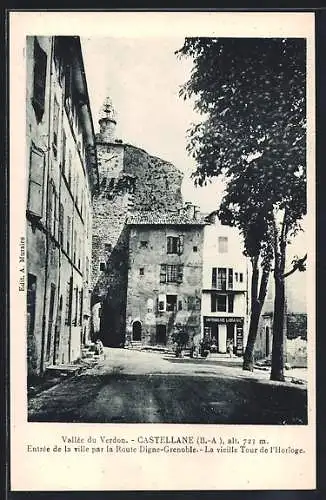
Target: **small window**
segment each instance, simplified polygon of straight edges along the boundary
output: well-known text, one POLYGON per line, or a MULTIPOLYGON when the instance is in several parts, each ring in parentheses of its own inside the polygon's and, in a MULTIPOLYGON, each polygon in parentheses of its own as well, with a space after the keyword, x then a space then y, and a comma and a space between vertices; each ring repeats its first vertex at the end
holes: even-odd
POLYGON ((167 237, 167 253, 170 254, 179 254, 179 255, 183 253, 183 244, 184 246, 183 239, 183 235, 179 235, 178 237, 170 236, 167 237))
POLYGON ((172 312, 176 310, 177 302, 177 296, 175 295, 167 295, 166 298, 166 311, 172 312))
POLYGON ((139 274, 140 276, 144 276, 144 268, 143 267, 139 269, 139 274))
POLYGON ((179 300, 178 303, 178 309, 180 312, 183 308, 182 300, 179 300))
POLYGON ((235 281, 238 282, 238 274, 239 273, 235 272, 235 281))
POLYGON ((111 243, 107 243, 103 246, 105 247, 105 251, 107 252, 111 252, 112 250, 112 245, 111 243))
POLYGON ((148 241, 142 240, 140 243, 140 247, 143 248, 147 248, 148 246, 148 241))
POLYGON ((241 284, 243 281, 243 273, 239 273, 239 280, 241 284))
POLYGON ((47 56, 45 52, 41 47, 38 42, 37 38, 35 36, 34 43, 34 74, 33 91, 33 95, 32 102, 36 117, 38 122, 41 121, 44 113, 45 105, 45 96, 46 78, 47 56))
POLYGON ((104 262, 100 262, 100 271, 105 271, 106 269, 106 263, 104 262))
POLYGON ((198 252, 198 247, 197 246, 193 246, 193 252, 198 252))
POLYGON ((218 238, 218 249, 219 253, 227 253, 228 251, 228 238, 226 237, 221 237, 223 236, 219 237, 218 238))

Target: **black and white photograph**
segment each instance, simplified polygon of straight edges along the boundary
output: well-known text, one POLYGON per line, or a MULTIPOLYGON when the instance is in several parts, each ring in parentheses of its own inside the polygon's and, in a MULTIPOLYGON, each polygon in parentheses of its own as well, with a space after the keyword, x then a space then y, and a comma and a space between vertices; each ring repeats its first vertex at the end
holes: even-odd
POLYGON ((182 39, 85 38, 76 36, 26 37, 27 88, 26 92, 28 187, 26 222, 28 403, 29 421, 120 423, 307 424, 307 343, 306 276, 307 256, 304 227, 306 211, 306 44, 302 38, 226 38, 194 37, 182 39))
POLYGON ((194 489, 235 488, 303 488, 314 483, 314 455, 315 258, 314 235, 315 171, 314 142, 314 57, 313 16, 306 15, 191 13, 44 13, 17 14, 12 23, 12 84, 18 89, 11 101, 11 204, 13 305, 11 309, 12 456, 25 467, 20 473, 15 465, 14 482, 28 489, 131 489, 194 489), (44 465, 44 470, 35 481, 35 471, 44 465), (54 467, 57 479, 46 473, 54 467), (180 466, 188 473, 173 474, 180 466), (25 148, 13 148, 20 140, 25 148), (271 466, 275 475, 265 476, 271 466))

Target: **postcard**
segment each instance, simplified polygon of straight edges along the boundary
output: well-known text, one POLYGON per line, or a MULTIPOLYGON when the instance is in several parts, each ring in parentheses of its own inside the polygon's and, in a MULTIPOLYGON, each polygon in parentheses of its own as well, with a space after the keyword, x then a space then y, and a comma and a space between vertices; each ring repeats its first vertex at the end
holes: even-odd
POLYGON ((16 491, 211 490, 314 489, 315 485, 315 211, 315 78, 314 13, 274 12, 149 12, 11 11, 10 16, 10 325, 10 398, 11 490, 16 491))

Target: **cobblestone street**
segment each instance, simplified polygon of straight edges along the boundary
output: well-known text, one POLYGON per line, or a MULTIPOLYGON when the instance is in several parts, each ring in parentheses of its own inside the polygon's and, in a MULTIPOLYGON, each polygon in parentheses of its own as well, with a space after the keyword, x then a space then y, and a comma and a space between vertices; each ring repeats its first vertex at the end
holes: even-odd
POLYGON ((29 399, 29 421, 57 422, 122 423, 186 423, 229 424, 305 424, 307 420, 307 395, 306 386, 292 384, 290 376, 285 383, 269 381, 269 371, 242 372, 241 358, 200 359, 176 358, 172 354, 105 348, 104 359, 81 373, 50 388, 29 399))

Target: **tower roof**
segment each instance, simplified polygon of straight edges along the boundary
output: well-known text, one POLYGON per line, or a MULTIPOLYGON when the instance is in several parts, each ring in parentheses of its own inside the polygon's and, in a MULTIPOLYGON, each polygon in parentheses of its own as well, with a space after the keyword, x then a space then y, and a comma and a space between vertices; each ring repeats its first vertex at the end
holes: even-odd
POLYGON ((100 109, 99 118, 99 120, 106 119, 110 120, 116 123, 116 111, 113 105, 112 100, 109 96, 107 96, 104 101, 100 109))

